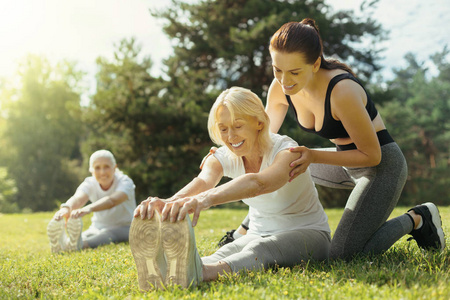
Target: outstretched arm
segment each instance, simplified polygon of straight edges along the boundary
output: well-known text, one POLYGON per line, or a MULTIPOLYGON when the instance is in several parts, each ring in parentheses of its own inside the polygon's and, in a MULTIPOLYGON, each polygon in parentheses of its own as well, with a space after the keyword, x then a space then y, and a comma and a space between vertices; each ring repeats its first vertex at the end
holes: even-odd
POLYGON ((155 209, 161 213, 166 203, 170 202, 174 202, 180 199, 184 199, 187 197, 198 195, 200 193, 215 187, 219 182, 223 175, 223 170, 219 161, 213 156, 209 156, 204 163, 201 171, 197 177, 196 177, 189 183, 174 195, 166 200, 155 197, 150 197, 145 200, 135 209, 134 216, 135 217, 141 216, 142 220, 147 217, 149 219, 153 217, 155 209))
POLYGON ((253 197, 263 194, 269 193, 277 190, 283 186, 288 182, 290 168, 289 163, 297 157, 297 154, 292 153, 287 150, 282 150, 276 157, 271 166, 258 173, 248 173, 238 177, 220 186, 205 191, 196 195, 180 199, 166 204, 162 213, 162 219, 164 220, 170 217, 170 221, 174 222, 185 218, 186 214, 194 213, 192 223, 194 227, 198 220, 201 211, 209 208, 209 207, 253 197))
POLYGON ((58 221, 59 220, 63 218, 63 217, 67 219, 69 218, 72 211, 79 208, 83 207, 88 201, 89 200, 88 195, 83 192, 79 191, 78 190, 75 194, 64 203, 61 206, 60 210, 57 211, 54 216, 54 219, 58 221))
POLYGON ((75 218, 82 217, 92 212, 105 210, 116 206, 122 203, 128 199, 128 197, 126 193, 122 191, 116 191, 110 195, 102 198, 88 205, 72 211, 71 217, 75 218))

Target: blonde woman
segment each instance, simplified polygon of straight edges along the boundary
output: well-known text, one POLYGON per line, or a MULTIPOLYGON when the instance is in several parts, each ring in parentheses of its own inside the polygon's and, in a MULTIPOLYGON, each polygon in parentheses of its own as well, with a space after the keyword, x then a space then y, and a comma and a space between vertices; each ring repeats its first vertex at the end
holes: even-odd
POLYGON ((101 245, 128 241, 130 224, 133 218, 133 212, 136 207, 135 194, 135 186, 132 180, 117 168, 116 160, 111 152, 107 150, 99 150, 90 155, 89 170, 92 176, 86 178, 82 184, 76 190, 75 194, 62 205, 48 225, 47 230, 52 252, 79 250, 83 248, 95 248, 101 245), (93 213, 91 226, 81 234, 82 228, 81 217, 93 213), (90 200, 91 204, 86 205, 90 200))
POLYGON ((298 144, 288 137, 269 133, 269 119, 258 96, 245 88, 233 87, 221 93, 215 102, 209 114, 208 128, 211 139, 220 147, 214 154, 207 157, 198 176, 168 200, 150 197, 137 207, 130 232, 130 246, 136 262, 140 287, 144 290, 171 284, 178 284, 184 287, 204 281, 216 280, 220 274, 238 272, 242 270, 266 269, 274 266, 288 267, 310 260, 324 260, 328 258, 330 242, 330 230, 327 217, 321 205, 315 188, 308 170, 289 183, 290 162, 299 156, 288 150, 298 144), (193 214, 192 225, 195 226, 199 220, 200 212, 214 206, 241 200, 250 207, 249 215, 251 226, 247 234, 233 243, 221 248, 211 256, 200 258, 195 247, 195 239, 188 215, 193 214), (223 176, 233 178, 228 183, 215 187, 223 176))

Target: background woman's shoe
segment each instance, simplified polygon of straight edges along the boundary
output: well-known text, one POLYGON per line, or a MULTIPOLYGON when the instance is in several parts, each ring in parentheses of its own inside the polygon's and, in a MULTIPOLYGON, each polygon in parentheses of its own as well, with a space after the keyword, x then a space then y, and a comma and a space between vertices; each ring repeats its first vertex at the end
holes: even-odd
POLYGON ((49 223, 47 227, 47 234, 49 239, 51 250, 53 253, 57 253, 63 251, 65 251, 67 244, 66 246, 66 241, 67 237, 65 233, 65 223, 64 219, 61 219, 57 221, 53 219, 49 222, 49 223))
POLYGON ((429 202, 421 205, 416 206, 408 211, 413 211, 422 217, 423 224, 418 230, 414 230, 409 234, 413 235, 408 240, 415 239, 419 247, 429 250, 433 249, 442 250, 445 248, 445 238, 444 233, 442 227, 442 223, 438 208, 433 203, 429 202))
POLYGON ((150 290, 152 288, 164 288, 163 282, 166 270, 166 262, 162 251, 161 244, 160 217, 157 211, 152 219, 146 219, 142 220, 140 217, 134 218, 131 225, 129 238, 130 248, 134 258, 138 273, 138 280, 140 289, 146 291, 150 290))
POLYGON ((69 218, 66 225, 67 229, 68 237, 66 250, 68 251, 72 251, 81 250, 82 248, 82 240, 81 236, 82 232, 82 227, 83 227, 81 218, 69 218))

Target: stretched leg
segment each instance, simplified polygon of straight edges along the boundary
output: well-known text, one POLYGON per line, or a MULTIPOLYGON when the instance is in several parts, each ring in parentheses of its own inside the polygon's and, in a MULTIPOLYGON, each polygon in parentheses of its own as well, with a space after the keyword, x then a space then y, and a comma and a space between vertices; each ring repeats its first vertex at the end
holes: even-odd
POLYGON ((287 267, 291 267, 305 261, 312 260, 324 260, 328 258, 330 242, 330 236, 328 232, 309 229, 300 229, 281 233, 266 237, 260 237, 253 240, 244 247, 239 252, 226 257, 220 260, 228 265, 233 272, 238 272, 244 269, 251 270, 266 269, 274 266, 287 267))
POLYGON ((112 228, 98 229, 91 226, 89 229, 82 233, 83 244, 88 248, 95 248, 99 246, 108 244, 113 243, 127 242, 129 239, 130 226, 124 226, 112 228))

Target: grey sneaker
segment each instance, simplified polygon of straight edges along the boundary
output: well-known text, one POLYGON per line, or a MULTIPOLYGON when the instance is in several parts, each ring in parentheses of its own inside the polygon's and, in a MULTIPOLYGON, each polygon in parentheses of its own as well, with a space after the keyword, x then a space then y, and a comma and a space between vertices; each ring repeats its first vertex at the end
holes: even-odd
POLYGON ((413 210, 417 214, 421 215, 423 221, 423 225, 420 229, 414 230, 410 233, 413 236, 407 240, 415 239, 419 247, 430 250, 431 249, 443 250, 445 247, 445 239, 441 220, 438 209, 433 203, 429 202, 421 205, 416 206, 408 211, 413 210))
POLYGON ((187 288, 191 286, 197 286, 203 280, 201 259, 197 251, 194 232, 189 216, 186 216, 185 220, 172 223, 168 221, 161 222, 162 245, 167 261, 168 270, 167 271, 165 281, 166 285, 179 285, 184 288, 187 288))
POLYGON ((66 250, 68 251, 72 251, 81 250, 82 248, 82 240, 81 236, 82 230, 82 219, 80 218, 69 218, 66 225, 67 229, 68 237, 67 247, 66 250))
POLYGON ((166 262, 162 251, 161 242, 160 220, 160 216, 156 211, 152 219, 146 219, 142 220, 140 217, 134 218, 131 224, 129 238, 130 248, 134 258, 138 273, 138 280, 140 289, 146 291, 150 290, 152 288, 164 288, 163 279, 165 277, 166 267, 166 262))
POLYGON ((67 244, 66 246, 66 241, 67 237, 65 231, 65 224, 64 219, 59 220, 57 221, 53 219, 49 222, 49 223, 47 227, 47 234, 49 239, 51 250, 53 253, 57 253, 63 251, 65 251, 67 244))

